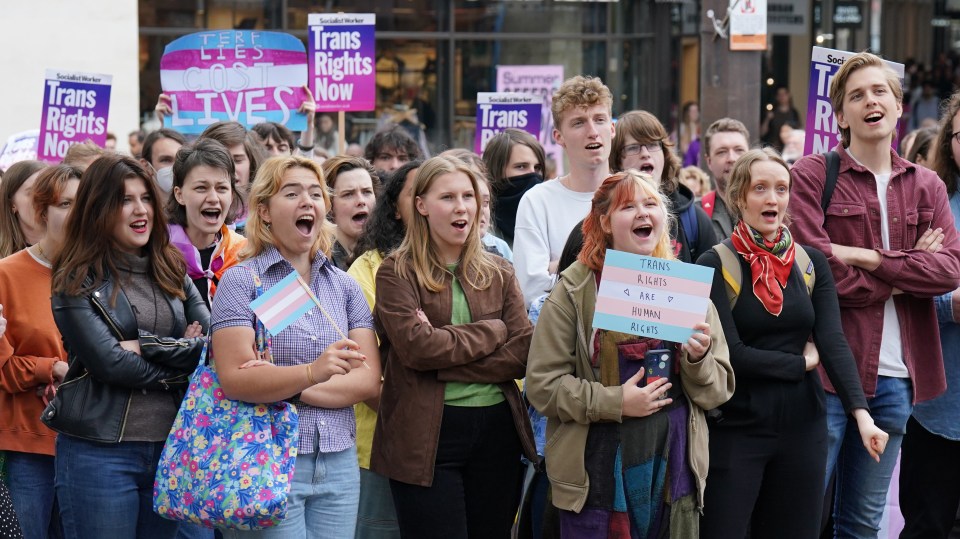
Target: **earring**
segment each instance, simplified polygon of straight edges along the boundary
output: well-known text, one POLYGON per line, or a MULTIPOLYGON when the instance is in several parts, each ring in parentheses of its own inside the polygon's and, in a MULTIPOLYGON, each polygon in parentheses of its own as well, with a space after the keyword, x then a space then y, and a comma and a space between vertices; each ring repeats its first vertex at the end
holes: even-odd
POLYGON ((270 222, 266 222, 265 225, 267 229, 267 230, 271 230, 271 224, 270 222))

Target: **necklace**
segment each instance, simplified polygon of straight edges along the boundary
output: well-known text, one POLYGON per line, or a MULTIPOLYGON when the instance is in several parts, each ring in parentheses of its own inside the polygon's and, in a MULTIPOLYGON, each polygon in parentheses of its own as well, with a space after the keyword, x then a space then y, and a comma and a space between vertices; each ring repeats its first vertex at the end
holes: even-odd
POLYGON ((35 245, 37 249, 37 252, 42 260, 48 263, 51 263, 51 261, 47 256, 44 251, 40 243, 35 244, 35 245))

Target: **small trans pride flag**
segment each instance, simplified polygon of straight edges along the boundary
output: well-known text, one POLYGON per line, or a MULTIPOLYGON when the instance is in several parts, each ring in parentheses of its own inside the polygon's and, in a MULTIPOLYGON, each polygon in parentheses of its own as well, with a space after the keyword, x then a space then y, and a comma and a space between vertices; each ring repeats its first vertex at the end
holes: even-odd
POLYGON ((314 303, 306 285, 296 271, 292 271, 290 274, 261 295, 250 304, 251 308, 270 333, 274 336, 296 321, 313 307, 314 303))

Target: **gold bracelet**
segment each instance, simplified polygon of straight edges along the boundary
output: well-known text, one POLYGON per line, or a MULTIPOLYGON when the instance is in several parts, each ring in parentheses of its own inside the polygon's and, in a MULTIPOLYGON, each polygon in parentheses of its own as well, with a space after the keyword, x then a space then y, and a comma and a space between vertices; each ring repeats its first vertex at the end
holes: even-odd
POLYGON ((308 363, 306 366, 307 368, 307 376, 309 381, 311 385, 316 385, 317 383, 312 373, 311 364, 308 363))

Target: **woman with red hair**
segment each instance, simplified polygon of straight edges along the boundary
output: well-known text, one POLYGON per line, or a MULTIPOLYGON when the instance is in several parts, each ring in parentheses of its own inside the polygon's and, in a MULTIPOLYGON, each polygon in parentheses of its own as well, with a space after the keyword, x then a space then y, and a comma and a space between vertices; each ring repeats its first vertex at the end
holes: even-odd
POLYGON ((583 226, 584 245, 577 261, 564 271, 542 309, 528 357, 526 385, 529 401, 548 418, 546 460, 555 506, 559 507, 562 538, 631 536, 636 537, 696 537, 708 464, 704 411, 724 403, 733 393, 734 381, 725 340, 714 307, 710 303, 705 322, 694 326, 695 333, 683 344, 593 328, 592 323, 607 248, 675 261, 668 231, 671 218, 665 199, 650 176, 631 170, 608 177, 596 191, 583 226), (656 350, 670 355, 665 377, 644 384, 646 352, 656 350))

